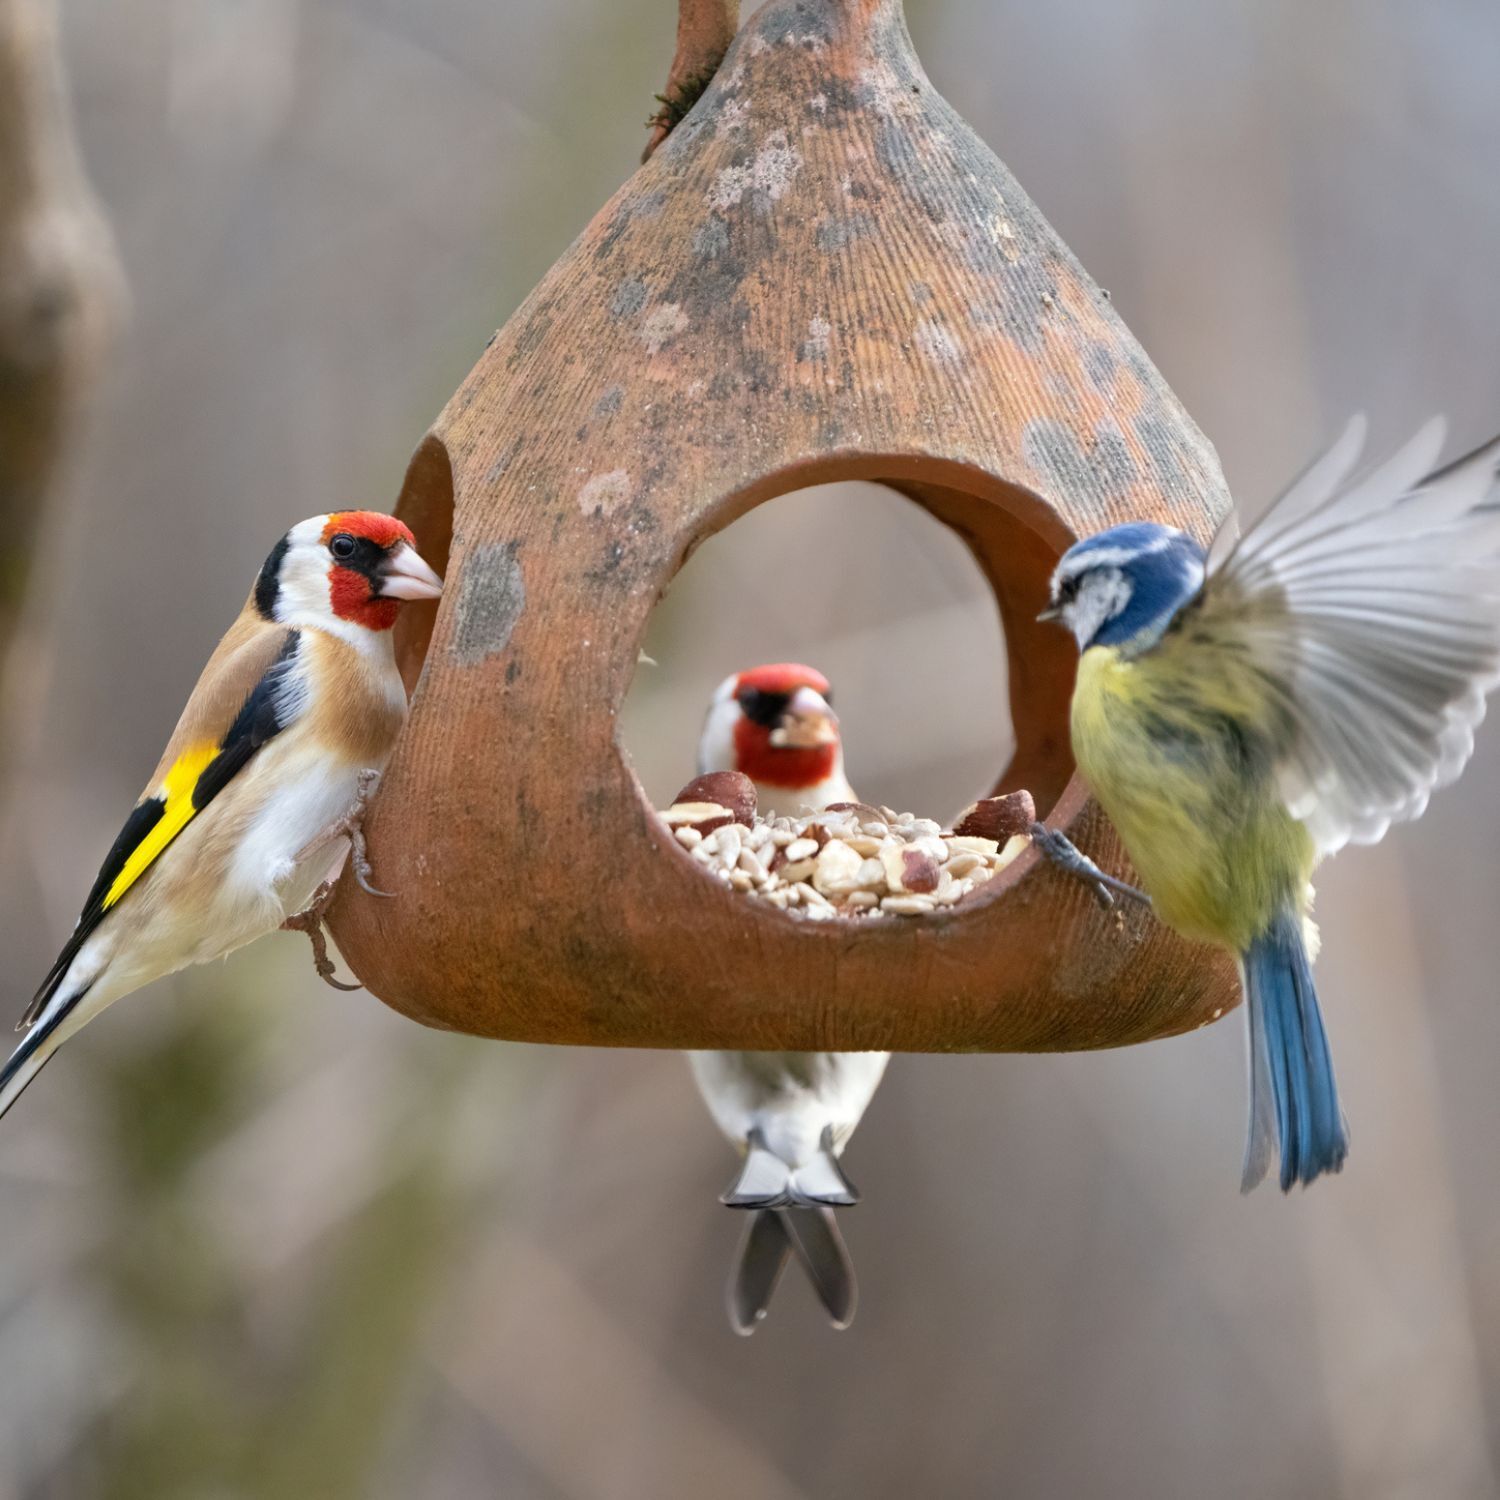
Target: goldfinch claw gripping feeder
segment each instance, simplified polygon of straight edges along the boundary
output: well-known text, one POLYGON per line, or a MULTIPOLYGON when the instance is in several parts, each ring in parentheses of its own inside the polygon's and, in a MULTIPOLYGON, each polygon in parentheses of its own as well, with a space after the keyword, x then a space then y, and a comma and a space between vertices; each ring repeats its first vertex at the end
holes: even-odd
POLYGON ((1200 1026, 1236 1003, 1228 963, 1175 937, 1143 911, 1107 912, 1032 849, 959 906, 918 919, 808 922, 728 889, 699 870, 652 813, 617 739, 618 716, 652 607, 697 544, 762 501, 809 485, 857 477, 893 486, 962 536, 994 589, 1004 627, 1017 749, 998 789, 1029 788, 1042 815, 1111 870, 1128 874, 1116 837, 1074 775, 1066 726, 1076 650, 1060 630, 1037 623, 1053 562, 1073 539, 1132 517, 1179 525, 1206 541, 1229 506, 1215 456, 1099 290, 1001 164, 930 85, 912 48, 898 0, 772 0, 741 30, 697 103, 585 230, 501 330, 415 453, 397 507, 436 564, 452 536, 442 605, 410 614, 398 643, 409 684, 420 675, 410 719, 367 822, 370 849, 393 900, 370 899, 345 879, 333 917, 336 940, 359 978, 388 1004, 427 1024, 528 1042, 703 1048, 1064 1050, 1132 1043, 1200 1026))

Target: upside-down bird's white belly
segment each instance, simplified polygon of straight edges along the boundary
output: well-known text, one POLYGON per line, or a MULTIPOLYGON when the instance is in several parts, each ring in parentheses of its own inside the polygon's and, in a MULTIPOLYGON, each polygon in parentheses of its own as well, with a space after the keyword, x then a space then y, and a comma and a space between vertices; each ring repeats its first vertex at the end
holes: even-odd
POLYGON ((807 1164, 817 1153, 825 1128, 832 1131, 835 1152, 841 1151, 860 1120, 881 1079, 889 1058, 887 1053, 695 1052, 688 1054, 696 1082, 718 1126, 733 1143, 742 1147, 752 1131, 760 1131, 769 1150, 793 1169, 807 1164))

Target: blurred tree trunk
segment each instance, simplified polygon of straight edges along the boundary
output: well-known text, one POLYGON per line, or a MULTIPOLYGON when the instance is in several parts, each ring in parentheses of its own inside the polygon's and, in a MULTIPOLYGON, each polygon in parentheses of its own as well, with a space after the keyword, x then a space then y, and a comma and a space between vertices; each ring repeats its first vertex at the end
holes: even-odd
POLYGON ((7 678, 23 596, 72 418, 123 300, 123 282, 111 234, 81 165, 72 128, 57 42, 55 0, 0 0, 0 686, 7 678))

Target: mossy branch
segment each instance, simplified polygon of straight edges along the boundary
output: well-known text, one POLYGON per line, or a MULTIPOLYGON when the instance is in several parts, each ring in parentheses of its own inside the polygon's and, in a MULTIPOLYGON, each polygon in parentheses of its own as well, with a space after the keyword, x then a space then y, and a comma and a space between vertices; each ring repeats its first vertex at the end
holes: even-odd
POLYGON ((665 86, 655 97, 661 106, 646 122, 651 131, 641 159, 647 160, 676 125, 681 121, 711 82, 738 29, 739 0, 680 0, 676 49, 665 86))

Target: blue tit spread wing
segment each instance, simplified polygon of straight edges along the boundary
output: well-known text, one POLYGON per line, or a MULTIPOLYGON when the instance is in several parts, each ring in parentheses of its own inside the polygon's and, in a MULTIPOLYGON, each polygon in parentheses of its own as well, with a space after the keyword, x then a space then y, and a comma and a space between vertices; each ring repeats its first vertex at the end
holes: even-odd
POLYGON ((1182 622, 1246 653, 1263 680, 1278 720, 1275 741, 1277 786, 1289 810, 1308 827, 1320 852, 1379 839, 1391 823, 1420 815, 1432 791, 1456 778, 1472 751, 1473 731, 1484 715, 1484 694, 1500 680, 1500 509, 1484 505, 1495 498, 1500 439, 1437 472, 1429 472, 1443 441, 1443 423, 1434 420, 1385 463, 1350 479, 1364 442, 1364 422, 1359 417, 1211 570, 1203 594, 1182 622))
POLYGON ((187 826, 204 811, 264 745, 294 721, 304 709, 306 696, 295 669, 301 637, 296 630, 266 629, 238 641, 233 631, 203 674, 147 792, 134 807, 106 857, 87 898, 77 925, 20 1021, 22 1029, 36 1020, 57 990, 84 944, 187 826))

